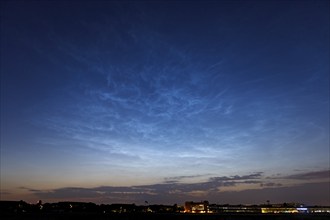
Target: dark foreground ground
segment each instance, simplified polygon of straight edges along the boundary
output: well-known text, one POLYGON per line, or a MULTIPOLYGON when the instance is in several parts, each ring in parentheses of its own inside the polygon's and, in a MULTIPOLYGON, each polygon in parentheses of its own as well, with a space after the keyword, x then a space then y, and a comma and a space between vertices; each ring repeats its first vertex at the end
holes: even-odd
POLYGON ((101 214, 79 213, 31 213, 11 214, 1 213, 0 218, 3 220, 22 220, 20 219, 29 220, 58 220, 56 219, 65 220, 85 220, 89 219, 96 220, 330 220, 330 214, 157 214, 145 213, 123 214, 101 214))

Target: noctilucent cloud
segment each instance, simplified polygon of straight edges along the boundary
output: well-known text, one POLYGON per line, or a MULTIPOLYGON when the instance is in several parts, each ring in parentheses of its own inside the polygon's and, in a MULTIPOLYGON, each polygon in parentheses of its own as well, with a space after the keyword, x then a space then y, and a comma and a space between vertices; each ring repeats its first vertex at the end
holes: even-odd
POLYGON ((24 200, 34 202, 41 198, 44 202, 63 201, 83 201, 101 203, 126 203, 181 204, 187 200, 237 204, 249 204, 295 202, 310 204, 330 205, 329 193, 329 1, 107 1, 14 1, 1 1, 1 200, 24 200))

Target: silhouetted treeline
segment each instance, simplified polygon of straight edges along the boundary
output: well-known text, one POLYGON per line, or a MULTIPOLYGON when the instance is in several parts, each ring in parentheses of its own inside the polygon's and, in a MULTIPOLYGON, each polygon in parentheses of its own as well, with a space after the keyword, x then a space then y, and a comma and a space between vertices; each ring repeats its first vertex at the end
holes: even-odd
POLYGON ((207 213, 183 213, 184 208, 175 204, 173 205, 147 205, 141 206, 133 204, 106 204, 98 205, 93 203, 75 202, 66 202, 48 203, 42 204, 41 201, 36 204, 30 204, 23 201, 0 201, 0 218, 3 220, 18 220, 22 219, 27 220, 45 219, 49 220, 62 219, 60 220, 73 219, 82 220, 86 219, 103 220, 133 220, 137 219, 150 220, 232 220, 291 220, 322 220, 329 219, 330 213, 309 213, 281 214, 263 214, 258 211, 261 206, 244 206, 240 205, 236 206, 228 205, 210 205, 210 207, 219 212, 207 213), (246 212, 236 212, 247 208, 246 212), (231 212, 225 212, 222 210, 228 210, 231 212))
POLYGON ((183 207, 178 207, 176 204, 172 205, 156 205, 140 206, 133 204, 104 204, 98 205, 94 203, 78 202, 66 202, 48 203, 42 204, 40 201, 36 204, 30 204, 23 201, 0 201, 0 213, 83 213, 104 213, 144 213, 148 212, 161 213, 174 213, 178 212, 183 211, 183 207))

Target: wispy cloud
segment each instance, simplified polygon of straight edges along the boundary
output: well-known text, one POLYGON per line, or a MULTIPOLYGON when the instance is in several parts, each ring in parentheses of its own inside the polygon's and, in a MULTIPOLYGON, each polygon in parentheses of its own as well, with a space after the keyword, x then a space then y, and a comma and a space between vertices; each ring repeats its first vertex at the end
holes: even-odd
POLYGON ((165 179, 165 183, 177 183, 183 180, 190 180, 198 178, 205 177, 210 175, 212 174, 204 174, 200 175, 193 175, 181 176, 167 177, 163 178, 165 179))
MULTIPOLYGON (((316 167, 325 170, 329 167, 329 143, 329 83, 328 46, 328 29, 329 25, 327 9, 314 2, 306 3, 308 7, 287 7, 279 3, 274 7, 263 7, 261 11, 258 3, 248 4, 251 10, 245 10, 245 5, 224 7, 220 0, 202 4, 198 1, 193 1, 188 5, 165 1, 149 4, 142 2, 103 1, 95 4, 59 3, 56 12, 49 3, 40 5, 23 1, 19 3, 9 3, 3 25, 7 31, 3 33, 6 40, 4 48, 5 60, 2 73, 1 99, 3 106, 1 152, 7 159, 4 168, 5 177, 0 177, 8 186, 11 181, 21 183, 26 176, 45 176, 41 184, 58 182, 69 185, 79 183, 91 185, 130 185, 134 186, 160 183, 157 187, 150 186, 149 196, 162 192, 183 193, 192 196, 208 193, 207 188, 215 191, 225 188, 229 190, 239 189, 277 187, 317 181, 326 181, 326 172, 298 174, 291 172, 296 169, 309 170, 316 167), (264 176, 269 171, 282 174, 277 179, 264 176), (68 8, 75 7, 74 14, 68 8), (23 175, 10 175, 17 172, 23 175)), ((109 188, 112 197, 118 199, 124 191, 126 199, 136 191, 109 188)), ((81 188, 76 193, 96 193, 81 188)), ((39 184, 39 178, 32 178, 31 183, 39 184)), ((62 187, 68 192, 74 189, 62 187)))
MULTIPOLYGON (((267 199, 276 198, 277 201, 284 202, 288 202, 288 198, 285 194, 281 194, 282 191, 293 190, 297 190, 302 193, 304 188, 317 184, 321 186, 320 190, 325 190, 323 183, 316 182, 312 184, 308 183, 302 183, 291 185, 286 185, 285 182, 270 182, 259 172, 253 174, 215 177, 210 177, 207 181, 192 183, 183 183, 177 182, 183 179, 192 179, 201 177, 202 175, 181 176, 166 178, 164 183, 123 187, 105 186, 90 188, 70 187, 48 190, 41 190, 27 189, 32 193, 41 198, 46 199, 56 199, 65 200, 69 199, 73 200, 83 198, 88 198, 101 201, 111 201, 113 202, 118 201, 118 195, 124 196, 132 201, 138 202, 144 201, 143 198, 152 200, 155 198, 160 196, 167 199, 171 197, 173 199, 167 201, 185 201, 182 199, 202 199, 208 198, 213 200, 218 196, 223 196, 230 201, 228 195, 233 195, 237 196, 241 195, 241 201, 250 201, 248 195, 253 192, 260 196, 265 193, 267 199), (241 189, 241 186, 249 186, 251 187, 241 189), (220 190, 222 189, 226 189, 228 187, 232 190, 220 190), (275 197, 276 192, 277 192, 277 196, 275 197)), ((299 202, 309 201, 309 197, 303 197, 302 194, 299 202)), ((302 176, 309 175, 310 174, 306 173, 302 176)), ((315 194, 320 194, 319 190, 315 194)), ((260 201, 258 196, 258 199, 253 201, 260 201)), ((314 173, 323 173, 321 171, 314 173)), ((225 202, 224 198, 222 201, 225 202)))
POLYGON ((324 170, 320 171, 316 171, 312 172, 302 173, 286 176, 282 177, 286 179, 303 180, 315 180, 328 179, 326 180, 330 181, 330 170, 324 170))
POLYGON ((259 184, 261 181, 261 176, 260 173, 252 174, 243 176, 221 177, 210 177, 206 182, 190 183, 179 183, 178 180, 187 179, 193 179, 204 175, 186 176, 174 177, 165 179, 165 183, 124 187, 102 186, 101 187, 89 188, 69 187, 44 191, 41 190, 27 189, 36 195, 46 199, 53 198, 63 199, 70 198, 83 198, 105 196, 110 196, 120 194, 130 195, 132 196, 136 195, 163 196, 167 196, 175 194, 183 196, 189 194, 194 194, 194 192, 203 192, 203 194, 207 194, 215 192, 219 192, 219 187, 231 187, 244 184, 259 184), (258 178, 260 181, 256 181, 258 178))
POLYGON ((232 181, 241 180, 245 180, 256 179, 260 179, 262 176, 262 172, 259 172, 257 173, 246 175, 241 176, 237 175, 228 177, 226 176, 218 177, 214 177, 210 178, 210 180, 215 181, 223 181, 234 180, 232 181))
POLYGON ((280 187, 284 185, 280 183, 269 182, 265 182, 267 183, 260 183, 260 186, 263 187, 280 187))

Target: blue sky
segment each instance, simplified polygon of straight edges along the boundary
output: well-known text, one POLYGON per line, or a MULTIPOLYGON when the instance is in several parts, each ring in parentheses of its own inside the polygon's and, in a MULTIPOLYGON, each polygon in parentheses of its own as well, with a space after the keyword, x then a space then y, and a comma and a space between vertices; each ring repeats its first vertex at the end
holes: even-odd
POLYGON ((1 10, 1 199, 58 201, 67 200, 90 201, 98 203, 133 202, 139 204, 147 199, 152 203, 181 203, 187 200, 208 200, 219 203, 262 203, 268 200, 276 202, 299 202, 329 205, 329 10, 329 1, 149 1, 92 1, 3 1, 1 10))

